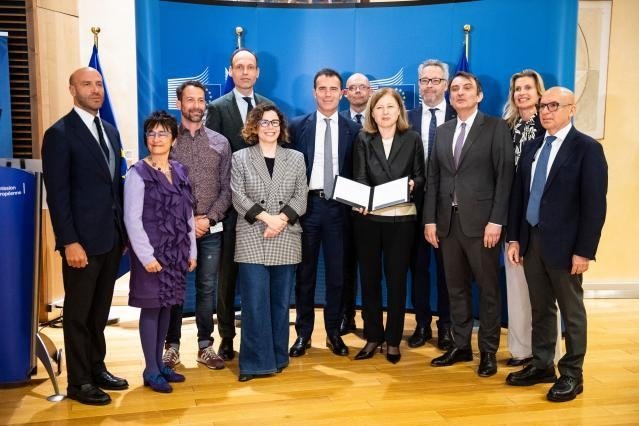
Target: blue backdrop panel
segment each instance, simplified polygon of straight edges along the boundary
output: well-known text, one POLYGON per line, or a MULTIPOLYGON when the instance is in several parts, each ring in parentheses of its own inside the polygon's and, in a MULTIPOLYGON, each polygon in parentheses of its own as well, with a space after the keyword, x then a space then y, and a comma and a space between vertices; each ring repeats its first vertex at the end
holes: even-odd
MULTIPOLYGON (((470 24, 469 62, 471 71, 480 77, 484 90, 484 99, 480 107, 486 113, 500 115, 507 96, 510 75, 525 68, 534 68, 543 75, 547 88, 556 84, 573 88, 577 18, 577 0, 481 0, 432 4, 375 4, 343 6, 292 5, 287 6, 264 3, 207 4, 203 1, 146 0, 136 2, 139 125, 153 109, 170 109, 176 116, 174 87, 186 78, 195 78, 207 85, 209 101, 220 95, 230 54, 236 46, 235 26, 244 28, 243 45, 257 52, 261 73, 256 86, 256 91, 274 100, 289 118, 314 110, 313 77, 318 68, 329 67, 338 70, 345 78, 354 72, 364 72, 377 85, 376 80, 382 80, 401 91, 408 109, 419 104, 416 67, 426 58, 436 58, 446 61, 453 72, 463 50, 464 24, 470 24), (173 27, 189 31, 170 31, 173 27)), ((323 263, 319 264, 317 302, 323 303, 323 263)), ((139 138, 140 153, 146 152, 143 141, 139 138)), ((341 109, 348 108, 343 99, 341 109)))
POLYGON ((5 32, 0 32, 0 157, 9 158, 13 157, 12 140, 11 111, 10 94, 9 73, 8 50, 8 34, 5 32))
POLYGON ((33 292, 34 235, 35 175, 22 170, 4 167, 0 167, 0 250, 0 295, 0 324, 4 325, 2 335, 2 339, 5 350, 0 351, 0 384, 9 384, 25 382, 30 379, 30 362, 33 292))

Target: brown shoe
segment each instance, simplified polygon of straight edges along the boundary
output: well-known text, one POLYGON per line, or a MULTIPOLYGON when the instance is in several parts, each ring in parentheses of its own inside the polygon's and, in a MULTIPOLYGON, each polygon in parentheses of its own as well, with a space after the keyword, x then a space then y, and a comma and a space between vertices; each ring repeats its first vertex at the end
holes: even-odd
POLYGON ((197 361, 207 366, 208 368, 218 370, 223 369, 225 366, 224 360, 220 357, 217 354, 214 350, 212 345, 205 348, 199 349, 198 354, 197 361))
POLYGON ((165 347, 165 351, 162 357, 162 360, 165 366, 171 369, 175 369, 176 365, 180 364, 179 350, 171 346, 165 347))

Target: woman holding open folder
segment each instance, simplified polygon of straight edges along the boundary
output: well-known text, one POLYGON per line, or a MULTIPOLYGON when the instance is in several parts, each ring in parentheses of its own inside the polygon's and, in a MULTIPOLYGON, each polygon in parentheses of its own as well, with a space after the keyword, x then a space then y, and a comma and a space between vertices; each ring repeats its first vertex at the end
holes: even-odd
MULTIPOLYGON (((386 360, 396 364, 401 358, 399 346, 403 333, 406 295, 406 277, 409 266, 410 251, 415 235, 415 221, 418 220, 416 208, 409 195, 408 201, 371 211, 363 208, 357 210, 354 225, 362 291, 365 346, 356 356, 356 360, 371 358, 383 342, 387 343, 386 360), (383 263, 387 287, 387 320, 385 329, 383 324, 381 279, 383 263)), ((407 177, 408 183, 407 193, 411 195, 417 191, 423 191, 425 176, 423 147, 420 135, 411 130, 406 118, 406 111, 400 94, 392 88, 384 88, 374 93, 367 107, 365 123, 355 142, 353 180, 372 187, 407 177)), ((397 198, 402 198, 401 192, 397 198)))

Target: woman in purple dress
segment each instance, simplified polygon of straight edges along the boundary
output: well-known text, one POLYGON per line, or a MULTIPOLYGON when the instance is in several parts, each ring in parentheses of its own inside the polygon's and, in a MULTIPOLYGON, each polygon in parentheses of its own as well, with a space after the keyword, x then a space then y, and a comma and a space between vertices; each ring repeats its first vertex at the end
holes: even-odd
POLYGON ((154 391, 167 393, 173 390, 168 382, 183 382, 185 377, 162 364, 162 351, 169 324, 171 306, 183 303, 186 283, 186 272, 195 269, 197 255, 194 229, 193 202, 185 168, 179 163, 169 159, 169 152, 178 133, 177 123, 174 117, 163 111, 153 113, 144 122, 145 139, 149 155, 132 166, 126 176, 124 188, 124 219, 130 242, 131 266, 129 305, 141 308, 139 324, 141 342, 146 365, 143 376, 145 386, 150 386, 154 391))

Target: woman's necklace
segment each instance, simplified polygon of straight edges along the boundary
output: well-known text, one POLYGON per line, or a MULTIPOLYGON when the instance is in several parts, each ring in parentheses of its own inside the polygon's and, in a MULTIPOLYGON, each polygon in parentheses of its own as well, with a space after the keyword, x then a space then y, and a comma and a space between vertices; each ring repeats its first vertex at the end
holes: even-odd
POLYGON ((150 163, 152 167, 166 175, 170 175, 171 173, 172 168, 170 164, 170 163, 167 162, 167 169, 164 170, 161 166, 159 166, 150 156, 148 157, 147 158, 148 162, 150 163))

